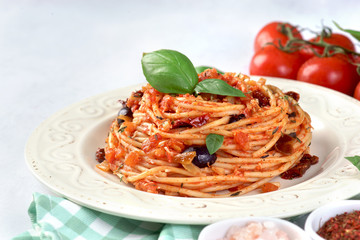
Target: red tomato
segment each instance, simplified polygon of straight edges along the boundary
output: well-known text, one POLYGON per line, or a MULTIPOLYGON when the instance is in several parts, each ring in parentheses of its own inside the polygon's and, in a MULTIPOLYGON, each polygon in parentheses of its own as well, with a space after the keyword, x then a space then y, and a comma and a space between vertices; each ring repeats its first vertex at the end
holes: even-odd
POLYGON ((142 150, 146 153, 150 152, 152 150, 157 147, 159 143, 162 139, 162 136, 160 134, 156 133, 155 135, 152 135, 148 138, 142 143, 142 150))
POLYGON ((269 182, 267 183, 266 183, 261 186, 261 190, 263 193, 275 191, 279 189, 279 186, 278 185, 274 183, 269 182))
MULTIPOLYGON (((327 37, 323 38, 323 41, 330 44, 335 45, 337 45, 352 51, 355 51, 355 46, 351 40, 346 36, 338 33, 332 33, 331 37, 327 37)), ((306 46, 300 50, 301 53, 305 59, 309 59, 315 55, 314 51, 321 55, 322 54, 324 49, 323 47, 315 46, 306 46), (311 47, 312 48, 314 49, 312 51, 311 47)), ((320 38, 320 36, 311 39, 308 41, 313 42, 319 42, 320 38)))
POLYGON ((111 163, 113 163, 115 160, 115 155, 116 153, 114 148, 105 148, 105 156, 106 160, 110 162, 111 163))
MULTIPOLYGON (((266 43, 271 43, 269 42, 276 44, 277 47, 280 39, 281 45, 285 45, 288 40, 288 38, 285 34, 281 32, 281 24, 285 23, 279 22, 271 22, 263 27, 257 34, 255 40, 254 44, 254 48, 255 52, 259 51, 262 47, 264 47, 266 43)), ((292 28, 292 32, 295 38, 296 37, 302 39, 301 33, 294 27, 293 26, 289 24, 285 24, 285 25, 286 26, 292 28)))
POLYGON ((301 67, 298 72, 297 79, 300 81, 316 84, 336 90, 349 95, 353 94, 355 86, 360 80, 355 67, 350 63, 349 63, 344 55, 337 55, 330 57, 325 57, 321 58, 316 56, 310 59, 304 63, 301 67))
POLYGON ((360 82, 359 82, 356 87, 355 90, 354 94, 354 98, 358 99, 360 102, 360 82))
POLYGON ((128 154, 125 158, 125 159, 124 163, 129 166, 133 167, 137 165, 141 160, 140 155, 138 152, 133 151, 133 152, 128 153, 128 154))
POLYGON ((280 50, 274 46, 268 45, 263 48, 254 54, 251 60, 250 65, 250 74, 253 75, 269 76, 285 78, 292 79, 296 79, 297 74, 298 70, 304 61, 302 57, 299 52, 289 53, 280 50))
POLYGON ((245 151, 249 149, 249 136, 248 134, 243 132, 239 130, 235 131, 234 132, 234 140, 237 144, 240 149, 245 150, 245 151))

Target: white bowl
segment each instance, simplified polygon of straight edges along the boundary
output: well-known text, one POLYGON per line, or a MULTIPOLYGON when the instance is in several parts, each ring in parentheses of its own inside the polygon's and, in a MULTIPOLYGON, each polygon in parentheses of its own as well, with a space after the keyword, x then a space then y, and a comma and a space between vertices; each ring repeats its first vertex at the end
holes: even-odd
POLYGON ((356 210, 360 210, 360 200, 343 200, 327 204, 315 210, 311 213, 309 215, 305 223, 305 230, 313 240, 323 240, 325 239, 321 237, 316 233, 323 224, 332 217, 334 217, 339 214, 356 210))
POLYGON ((200 233, 198 240, 217 240, 225 237, 227 232, 231 226, 238 226, 242 227, 246 225, 251 222, 261 222, 261 223, 269 221, 275 223, 276 227, 281 230, 285 232, 291 240, 310 240, 310 238, 305 232, 305 231, 298 226, 288 221, 282 219, 269 217, 243 217, 237 218, 229 219, 217 222, 209 225, 204 228, 200 233))

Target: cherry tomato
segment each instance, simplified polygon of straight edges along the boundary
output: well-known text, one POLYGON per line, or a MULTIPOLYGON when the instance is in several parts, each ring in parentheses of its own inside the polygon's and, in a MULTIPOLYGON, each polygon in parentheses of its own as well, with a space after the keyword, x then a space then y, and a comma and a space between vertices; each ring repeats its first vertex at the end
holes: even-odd
POLYGON ((360 82, 359 82, 356 87, 355 90, 354 94, 354 98, 358 99, 360 102, 360 82))
POLYGON ((252 58, 250 64, 250 74, 255 75, 268 76, 285 78, 292 79, 296 79, 297 74, 298 70, 303 63, 304 62, 299 52, 289 53, 280 50, 272 45, 268 45, 256 52, 252 58))
MULTIPOLYGON (((324 37, 323 40, 325 42, 333 45, 337 45, 352 51, 355 51, 355 46, 351 40, 346 36, 342 34, 336 33, 331 33, 333 34, 329 37, 324 37)), ((322 54, 324 49, 323 47, 315 46, 305 46, 305 47, 300 50, 300 51, 304 58, 308 60, 309 59, 315 55, 314 51, 320 55, 322 54)), ((320 40, 320 36, 311 39, 308 41, 313 42, 319 42, 320 40)))
POLYGON ((337 54, 331 57, 313 57, 304 63, 301 67, 298 72, 297 79, 300 81, 311 83, 319 85, 333 89, 352 96, 356 85, 360 80, 355 67, 348 61, 344 55, 337 54))
MULTIPOLYGON (((257 34, 255 38, 254 47, 255 52, 259 51, 262 47, 264 47, 266 43, 274 43, 277 47, 280 39, 281 45, 285 45, 288 40, 288 38, 285 34, 281 32, 281 24, 285 24, 281 22, 271 22, 263 27, 257 34)), ((292 32, 294 36, 294 37, 302 39, 301 33, 293 26, 290 24, 286 23, 285 26, 288 27, 292 28, 292 32)))

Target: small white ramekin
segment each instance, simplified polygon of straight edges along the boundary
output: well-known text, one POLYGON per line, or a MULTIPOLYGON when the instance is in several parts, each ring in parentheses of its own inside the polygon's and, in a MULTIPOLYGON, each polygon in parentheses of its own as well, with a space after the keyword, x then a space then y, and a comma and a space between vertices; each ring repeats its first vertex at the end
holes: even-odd
POLYGON ((242 217, 238 218, 229 219, 225 220, 214 223, 207 226, 202 230, 199 236, 198 240, 216 240, 220 239, 224 237, 231 226, 245 226, 251 222, 260 222, 262 223, 268 221, 275 223, 276 227, 285 232, 291 240, 310 240, 310 238, 305 232, 305 231, 298 226, 288 221, 282 219, 269 217, 242 217))
POLYGON ((316 233, 323 224, 332 217, 347 212, 351 212, 355 210, 360 210, 360 200, 343 200, 330 203, 318 208, 311 213, 309 215, 305 223, 305 230, 311 238, 313 240, 325 240, 316 233))

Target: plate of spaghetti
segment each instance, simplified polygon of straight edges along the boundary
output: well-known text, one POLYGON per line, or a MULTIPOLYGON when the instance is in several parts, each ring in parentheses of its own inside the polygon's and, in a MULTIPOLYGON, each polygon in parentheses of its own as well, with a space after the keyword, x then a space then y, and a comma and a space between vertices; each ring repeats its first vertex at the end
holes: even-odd
POLYGON ((327 202, 349 198, 359 193, 360 173, 345 157, 360 154, 360 103, 350 97, 323 87, 291 80, 250 76, 233 73, 224 73, 214 68, 205 68, 198 72, 184 55, 172 50, 160 50, 143 55, 142 66, 148 83, 119 89, 86 99, 59 112, 40 125, 31 136, 26 146, 26 162, 36 177, 55 192, 79 204, 107 213, 137 219, 159 222, 190 224, 206 224, 232 217, 251 216, 289 217, 308 212, 327 202))

